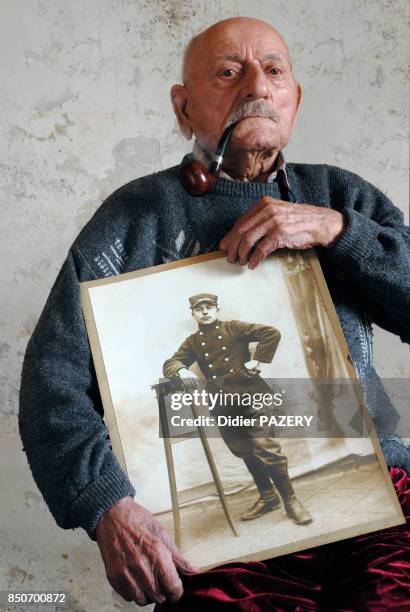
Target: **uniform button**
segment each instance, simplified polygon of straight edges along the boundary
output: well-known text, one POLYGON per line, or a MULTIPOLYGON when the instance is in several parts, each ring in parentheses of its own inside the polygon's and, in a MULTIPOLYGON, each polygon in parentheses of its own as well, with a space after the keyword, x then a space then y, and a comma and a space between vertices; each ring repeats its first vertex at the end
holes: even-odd
POLYGON ((220 326, 216 325, 216 329, 219 329, 219 327, 220 326))
POLYGON ((205 355, 205 357, 209 357, 209 353, 206 352, 205 355))
POLYGON ((222 350, 226 350, 226 346, 222 346, 222 350))
POLYGON ((230 360, 228 359, 230 358, 226 357, 224 359, 226 362, 230 360))
POLYGON ((213 364, 208 364, 208 367, 211 368, 213 367, 213 364))
POLYGON ((220 335, 218 335, 218 339, 222 339, 222 336, 220 335))
POLYGON ((199 335, 202 336, 203 334, 202 330, 201 332, 200 330, 199 335))
POLYGON ((202 346, 205 346, 206 343, 203 341, 201 343, 202 346))
POLYGON ((216 379, 217 377, 218 376, 214 375, 213 374, 212 379, 216 379))
POLYGON ((229 370, 230 374, 231 373, 235 371, 232 369, 229 370))

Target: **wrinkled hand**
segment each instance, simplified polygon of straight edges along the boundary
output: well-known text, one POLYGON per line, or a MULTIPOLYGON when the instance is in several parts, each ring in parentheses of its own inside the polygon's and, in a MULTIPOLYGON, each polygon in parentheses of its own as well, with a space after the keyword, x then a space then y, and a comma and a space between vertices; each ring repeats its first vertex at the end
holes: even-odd
POLYGON ((142 606, 152 602, 161 603, 166 600, 177 601, 183 594, 182 583, 177 570, 184 574, 196 571, 184 558, 169 536, 160 524, 150 512, 128 497, 121 500, 101 517, 96 530, 96 538, 103 560, 108 580, 115 591, 128 601, 133 601, 142 606))
POLYGON ((234 263, 239 259, 240 264, 244 265, 248 262, 248 267, 253 269, 275 250, 283 248, 298 249, 305 249, 320 245, 327 246, 341 234, 344 228, 344 218, 341 213, 329 208, 305 204, 294 204, 266 196, 262 198, 249 210, 238 219, 231 230, 221 241, 219 247, 227 256, 229 262, 234 263))
POLYGON ((178 371, 178 375, 182 382, 183 387, 188 391, 193 390, 197 388, 200 380, 198 376, 188 368, 182 368, 178 371))

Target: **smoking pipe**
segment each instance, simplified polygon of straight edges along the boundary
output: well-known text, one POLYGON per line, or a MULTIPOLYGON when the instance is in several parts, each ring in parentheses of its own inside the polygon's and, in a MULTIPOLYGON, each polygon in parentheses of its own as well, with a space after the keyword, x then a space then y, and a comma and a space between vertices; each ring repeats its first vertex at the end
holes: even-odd
POLYGON ((236 122, 227 127, 224 131, 219 141, 211 162, 209 167, 197 160, 185 165, 180 168, 180 179, 183 187, 190 195, 197 196, 203 196, 209 193, 214 187, 217 181, 223 161, 225 150, 233 130, 236 126, 238 122, 236 122))

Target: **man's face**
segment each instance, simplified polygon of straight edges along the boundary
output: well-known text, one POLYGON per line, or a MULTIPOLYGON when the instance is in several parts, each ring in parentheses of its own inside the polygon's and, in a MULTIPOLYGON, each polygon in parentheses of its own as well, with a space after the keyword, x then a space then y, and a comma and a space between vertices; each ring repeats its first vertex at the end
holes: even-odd
POLYGON ((279 34, 265 23, 250 19, 240 18, 218 24, 200 36, 192 51, 186 66, 186 83, 183 89, 177 90, 175 85, 173 100, 177 114, 176 100, 179 96, 181 113, 178 120, 186 136, 192 131, 203 147, 209 151, 214 150, 225 128, 239 112, 239 117, 245 115, 233 132, 228 151, 251 151, 282 150, 287 144, 297 115, 301 94, 300 87, 293 77, 286 46, 279 34))
POLYGON ((213 304, 209 302, 202 302, 192 308, 192 314, 195 320, 199 324, 204 325, 208 325, 214 323, 217 319, 219 309, 213 304))

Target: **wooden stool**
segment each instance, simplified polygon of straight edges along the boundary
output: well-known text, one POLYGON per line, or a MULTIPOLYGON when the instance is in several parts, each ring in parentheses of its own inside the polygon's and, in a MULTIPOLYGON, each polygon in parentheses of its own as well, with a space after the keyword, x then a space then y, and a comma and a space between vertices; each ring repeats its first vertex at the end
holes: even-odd
MULTIPOLYGON (((190 439, 199 437, 211 472, 218 496, 224 512, 227 521, 234 535, 238 536, 234 521, 230 513, 220 478, 204 428, 200 425, 196 427, 194 431, 188 433, 184 433, 173 437, 169 437, 169 427, 166 408, 166 397, 171 393, 182 392, 186 391, 179 380, 165 379, 159 383, 151 386, 155 389, 159 408, 159 416, 161 432, 163 437, 166 460, 169 479, 174 525, 174 537, 176 545, 180 548, 181 542, 181 529, 180 504, 198 500, 203 496, 195 493, 191 496, 182 492, 178 493, 176 483, 175 470, 172 449, 173 445, 190 439)), ((194 418, 199 416, 195 406, 191 405, 191 411, 194 418)))

